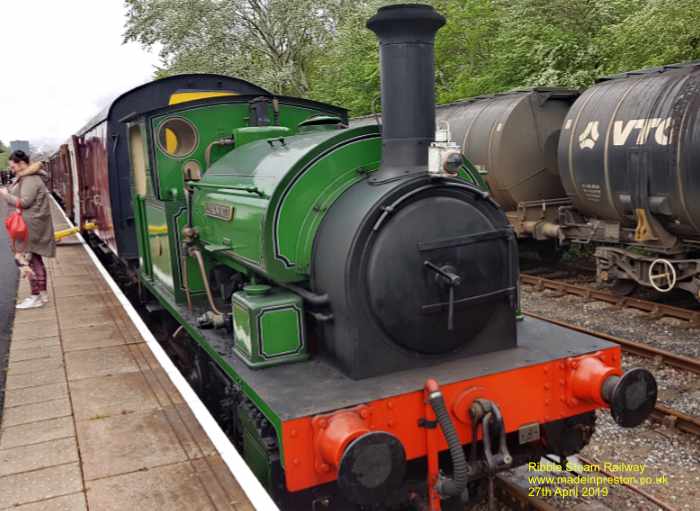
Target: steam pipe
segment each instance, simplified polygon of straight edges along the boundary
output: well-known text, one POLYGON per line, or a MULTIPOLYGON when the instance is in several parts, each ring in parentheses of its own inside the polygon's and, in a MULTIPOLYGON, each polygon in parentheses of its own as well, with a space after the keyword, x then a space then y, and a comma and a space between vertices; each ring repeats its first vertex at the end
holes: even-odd
POLYGON ((187 258, 184 250, 182 250, 181 257, 182 276, 183 286, 184 287, 187 301, 188 311, 192 313, 192 303, 191 292, 189 282, 189 278, 187 264, 187 258))
POLYGON ((209 284, 209 280, 206 273, 204 262, 201 252, 198 249, 192 248, 190 250, 190 254, 194 256, 198 264, 202 278, 206 293, 210 308, 215 314, 220 315, 224 314, 220 311, 219 311, 215 304, 212 292, 209 284))
POLYGON ((276 284, 288 289, 302 297, 302 299, 312 305, 319 306, 327 305, 329 302, 329 298, 328 294, 317 294, 310 291, 302 287, 292 284, 280 282, 276 284))

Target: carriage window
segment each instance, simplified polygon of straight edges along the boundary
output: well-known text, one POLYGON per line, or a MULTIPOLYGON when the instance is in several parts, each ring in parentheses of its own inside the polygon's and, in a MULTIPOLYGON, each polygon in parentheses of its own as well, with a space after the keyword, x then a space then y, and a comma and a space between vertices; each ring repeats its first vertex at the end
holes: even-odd
POLYGON ((181 158, 186 156, 193 152, 197 145, 197 132, 194 126, 184 119, 179 117, 175 117, 167 120, 161 124, 158 137, 160 147, 162 151, 169 155, 177 158, 181 158))
POLYGON ((129 145, 131 156, 132 170, 134 177, 134 187, 137 195, 142 197, 146 196, 147 186, 145 152, 142 133, 139 124, 129 128, 129 145))

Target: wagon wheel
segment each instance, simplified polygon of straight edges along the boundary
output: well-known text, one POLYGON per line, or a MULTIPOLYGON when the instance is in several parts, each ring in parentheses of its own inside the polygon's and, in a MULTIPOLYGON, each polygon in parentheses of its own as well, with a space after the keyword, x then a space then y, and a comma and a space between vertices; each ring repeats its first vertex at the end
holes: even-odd
POLYGON ((539 258, 543 263, 548 264, 554 264, 560 261, 563 251, 553 242, 547 243, 543 242, 537 244, 536 250, 539 258))
POLYGON ((637 289, 638 285, 634 280, 628 279, 615 279, 610 288, 610 290, 614 295, 619 297, 626 296, 630 296, 637 289))
POLYGON ((675 286, 677 279, 676 271, 671 262, 665 259, 655 259, 649 267, 648 275, 651 286, 658 291, 664 293, 671 291, 675 286))

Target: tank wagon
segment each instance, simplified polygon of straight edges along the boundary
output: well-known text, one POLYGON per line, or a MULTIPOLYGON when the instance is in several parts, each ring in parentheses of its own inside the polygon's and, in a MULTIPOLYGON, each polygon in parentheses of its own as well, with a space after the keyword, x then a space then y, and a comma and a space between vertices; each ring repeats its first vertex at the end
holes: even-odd
POLYGON ((124 119, 134 190, 132 200, 139 257, 138 278, 142 288, 175 318, 171 346, 185 374, 282 509, 461 509, 480 484, 498 472, 551 453, 565 456, 581 450, 593 433, 596 409, 609 407, 619 425, 633 427, 645 419, 656 401, 656 382, 644 368, 622 373, 619 346, 532 319, 516 322, 518 274, 516 238, 502 210, 483 188, 478 174, 435 120, 433 41, 445 19, 430 6, 413 4, 382 7, 367 25, 380 39, 383 125, 349 127, 345 109, 296 98, 248 95, 203 99, 134 113, 124 119))
POLYGON ((677 286, 700 298, 700 180, 694 166, 700 154, 700 64, 696 62, 607 77, 584 92, 567 115, 559 147, 559 168, 563 185, 576 210, 589 219, 584 227, 574 227, 571 234, 602 243, 595 252, 599 275, 605 280, 624 280, 650 286, 660 291, 668 291, 677 286))
POLYGON ((460 143, 463 151, 483 176, 493 197, 505 211, 522 245, 524 240, 538 240, 532 245, 544 259, 554 257, 557 250, 556 240, 551 242, 551 227, 557 220, 559 208, 572 204, 564 192, 558 171, 557 150, 562 126, 567 113, 579 94, 575 89, 536 88, 474 98, 437 107, 437 120, 448 124, 456 141, 460 143))
POLYGON ((699 182, 691 164, 700 148, 697 113, 700 96, 700 64, 692 63, 632 72, 604 78, 584 92, 555 89, 534 89, 478 98, 437 107, 438 121, 447 121, 467 157, 478 167, 495 199, 505 210, 519 238, 537 249, 543 257, 553 257, 558 246, 569 243, 594 243, 599 279, 616 284, 619 291, 631 291, 637 283, 665 292, 677 287, 688 291, 700 300, 700 206, 694 198, 700 193, 699 182))

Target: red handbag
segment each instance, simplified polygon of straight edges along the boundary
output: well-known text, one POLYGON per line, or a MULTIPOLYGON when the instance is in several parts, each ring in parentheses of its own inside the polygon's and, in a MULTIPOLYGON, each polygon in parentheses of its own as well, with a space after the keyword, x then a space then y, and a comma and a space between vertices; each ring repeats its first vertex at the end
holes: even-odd
POLYGON ((28 237, 28 227, 22 215, 22 212, 20 200, 17 200, 16 211, 8 216, 5 221, 5 226, 9 236, 13 243, 24 241, 26 241, 28 237))

